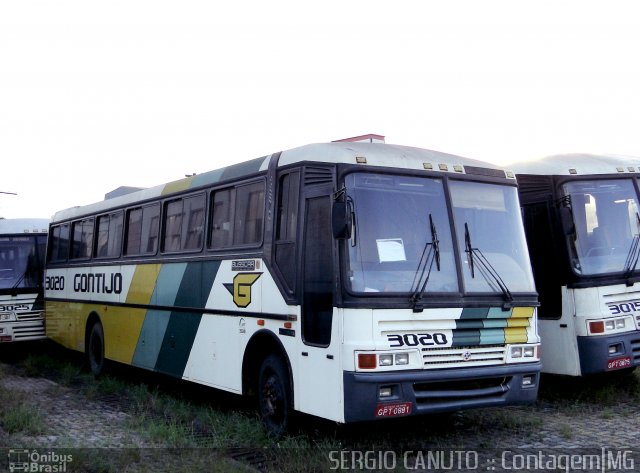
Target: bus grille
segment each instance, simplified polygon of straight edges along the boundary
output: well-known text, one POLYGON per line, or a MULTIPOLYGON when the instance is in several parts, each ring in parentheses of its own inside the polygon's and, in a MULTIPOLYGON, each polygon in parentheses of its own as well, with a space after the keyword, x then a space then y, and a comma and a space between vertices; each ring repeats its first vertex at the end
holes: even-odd
POLYGON ((488 345, 486 346, 462 347, 423 348, 422 353, 425 369, 484 366, 491 365, 504 364, 506 360, 506 347, 503 345, 488 345))
POLYGON ((413 386, 417 404, 420 405, 470 401, 481 399, 501 399, 508 393, 509 387, 512 377, 494 377, 492 378, 485 378, 466 380, 443 381, 437 382, 417 383, 413 386))
POLYGON ((13 325, 13 336, 14 340, 22 340, 38 338, 43 338, 45 335, 45 328, 44 323, 40 322, 41 323, 32 323, 17 325, 13 325))
POLYGON ((636 339, 631 340, 631 347, 634 360, 634 365, 636 364, 640 364, 640 338, 636 339))
POLYGON ((16 317, 17 321, 23 321, 38 320, 43 318, 43 312, 41 311, 29 311, 27 312, 16 312, 16 317))

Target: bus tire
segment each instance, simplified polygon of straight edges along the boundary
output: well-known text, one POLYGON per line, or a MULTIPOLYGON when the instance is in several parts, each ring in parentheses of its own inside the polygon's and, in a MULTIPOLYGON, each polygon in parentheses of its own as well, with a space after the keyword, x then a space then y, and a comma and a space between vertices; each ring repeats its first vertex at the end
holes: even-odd
POLYGON ((104 369, 105 362, 104 351, 104 333, 103 328, 100 322, 95 322, 91 327, 88 333, 87 350, 86 354, 89 367, 94 376, 100 375, 104 369))
POLYGON ((287 368, 281 357, 273 354, 265 358, 260 368, 257 392, 259 411, 262 422, 269 434, 278 437, 282 436, 291 425, 292 410, 291 403, 291 385, 287 368))

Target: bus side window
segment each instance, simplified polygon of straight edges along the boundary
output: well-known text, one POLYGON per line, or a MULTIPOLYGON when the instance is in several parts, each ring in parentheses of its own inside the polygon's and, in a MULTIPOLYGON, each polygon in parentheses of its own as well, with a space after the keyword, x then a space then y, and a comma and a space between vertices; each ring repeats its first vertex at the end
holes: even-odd
POLYGON ((64 261, 68 258, 69 238, 69 224, 63 224, 52 228, 51 233, 51 242, 49 256, 49 261, 56 262, 64 261))
POLYGON ((234 245, 243 245, 260 243, 262 239, 263 224, 265 211, 264 206, 265 185, 263 181, 236 187, 236 202, 234 232, 234 236, 233 241, 234 245))
POLYGON ((70 259, 86 259, 90 258, 93 245, 93 225, 94 221, 93 218, 89 218, 72 223, 72 229, 71 254, 70 259))
POLYGON ((235 194, 235 189, 229 188, 212 192, 211 200, 211 222, 209 247, 213 249, 222 248, 231 246, 232 240, 232 209, 234 208, 235 194))
POLYGON ((183 213, 183 199, 178 199, 165 204, 164 219, 163 251, 168 252, 180 251, 183 213))
POLYGON ((298 203, 300 176, 300 171, 295 171, 281 176, 279 180, 276 213, 275 250, 275 263, 284 280, 285 288, 291 296, 295 290, 296 274, 296 237, 298 214, 298 203))
POLYGON ((122 212, 118 212, 113 214, 100 216, 97 220, 97 234, 95 256, 100 258, 105 257, 116 257, 120 256, 120 250, 122 238, 122 225, 123 219, 122 212))
POLYGON ((159 230, 159 222, 160 208, 158 203, 144 207, 131 209, 127 211, 127 221, 125 249, 125 255, 155 254, 157 250, 159 230))
POLYGON ((202 248, 203 237, 204 233, 204 220, 205 198, 203 193, 192 197, 185 198, 184 205, 183 230, 182 231, 183 238, 182 249, 189 250, 198 250, 202 248))

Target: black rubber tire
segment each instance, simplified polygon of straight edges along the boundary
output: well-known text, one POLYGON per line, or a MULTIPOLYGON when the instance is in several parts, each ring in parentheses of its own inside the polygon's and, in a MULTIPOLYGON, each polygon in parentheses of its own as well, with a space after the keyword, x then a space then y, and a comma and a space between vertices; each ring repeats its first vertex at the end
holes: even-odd
POLYGON ((105 363, 104 350, 104 333, 103 328, 100 322, 95 322, 89 331, 87 343, 87 351, 86 353, 88 365, 94 376, 98 376, 103 372, 105 363))
POLYGON ((260 416, 263 424, 270 435, 277 437, 281 436, 291 427, 292 409, 292 401, 291 385, 288 371, 286 366, 281 357, 273 354, 265 358, 260 369, 258 383, 258 404, 260 416))

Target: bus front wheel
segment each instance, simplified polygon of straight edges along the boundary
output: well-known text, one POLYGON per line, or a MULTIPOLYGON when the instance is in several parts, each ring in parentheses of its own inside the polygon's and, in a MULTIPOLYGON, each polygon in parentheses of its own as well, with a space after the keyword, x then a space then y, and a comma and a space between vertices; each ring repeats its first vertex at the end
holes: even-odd
POLYGON ((100 322, 96 322, 92 326, 89 332, 89 336, 87 344, 87 358, 90 370, 96 377, 103 371, 105 362, 104 353, 104 332, 100 322))
POLYGON ((269 433, 275 436, 280 436, 284 434, 290 425, 292 413, 291 404, 291 391, 290 382, 287 369, 281 357, 274 355, 269 355, 263 362, 259 373, 258 394, 258 400, 260 416, 265 427, 269 433))

